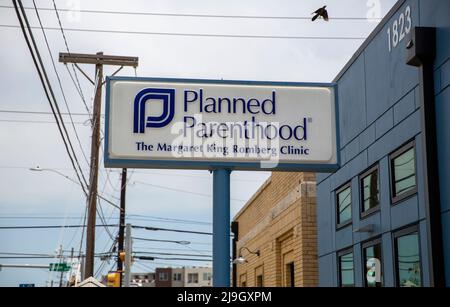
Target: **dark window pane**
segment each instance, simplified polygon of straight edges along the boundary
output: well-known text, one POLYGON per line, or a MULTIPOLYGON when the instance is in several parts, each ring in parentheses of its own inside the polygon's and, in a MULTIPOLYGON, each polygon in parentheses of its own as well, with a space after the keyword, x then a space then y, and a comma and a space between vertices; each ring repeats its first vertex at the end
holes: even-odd
POLYGON ((398 282, 400 287, 417 287, 421 286, 421 264, 419 250, 419 244, 418 233, 417 232, 400 237, 396 239, 396 245, 397 249, 396 253, 397 259, 396 258, 397 266, 398 282))
POLYGON ((337 202, 338 200, 338 224, 341 224, 351 220, 351 188, 349 187, 344 190, 338 193, 337 202))
POLYGON ((365 270, 366 274, 365 277, 366 287, 382 287, 382 261, 381 248, 381 244, 376 244, 365 248, 363 252, 365 261, 364 266, 365 264, 365 270))
POLYGON ((416 182, 415 173, 416 173, 415 166, 415 159, 414 148, 410 149, 393 160, 394 176, 394 196, 398 196, 409 191, 413 190, 416 186, 416 182))
POLYGON ((263 287, 263 277, 262 275, 258 275, 256 279, 256 286, 259 287, 263 287))
POLYGON ((354 268, 353 253, 348 253, 350 254, 343 255, 339 257, 340 278, 341 286, 342 287, 353 287, 354 285, 354 268))
POLYGON ((363 191, 363 212, 364 212, 379 205, 379 187, 378 172, 378 168, 371 173, 367 176, 362 179, 363 191))

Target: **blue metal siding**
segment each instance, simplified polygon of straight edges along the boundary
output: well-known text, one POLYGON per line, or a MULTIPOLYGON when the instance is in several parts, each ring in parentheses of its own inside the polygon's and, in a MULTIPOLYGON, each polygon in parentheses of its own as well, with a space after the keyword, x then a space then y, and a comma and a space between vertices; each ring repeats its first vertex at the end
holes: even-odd
POLYGON ((447 16, 450 12, 450 0, 400 0, 396 11, 375 30, 375 36, 371 36, 346 67, 336 80, 339 89, 340 127, 341 145, 340 150, 342 161, 341 168, 333 174, 321 174, 317 176, 318 185, 317 194, 318 226, 319 282, 320 286, 337 286, 337 251, 353 246, 355 258, 355 280, 357 285, 363 285, 363 266, 361 254, 361 243, 381 236, 382 242, 384 284, 388 286, 395 286, 393 235, 395 231, 411 224, 419 225, 423 285, 429 285, 427 230, 424 197, 423 163, 421 129, 419 75, 418 69, 407 65, 405 61, 405 39, 389 52, 388 47, 387 30, 409 4, 411 8, 412 26, 436 26, 438 45, 436 64, 436 104, 442 214, 446 257, 446 280, 450 286, 450 106, 450 20, 447 16), (394 205, 391 200, 389 155, 409 140, 415 140, 417 187, 417 194, 394 205), (380 211, 363 219, 360 218, 359 175, 376 162, 379 166, 380 178, 380 211), (352 225, 336 230, 335 212, 336 212, 335 190, 348 181, 352 181, 352 225), (370 224, 374 225, 374 233, 357 233, 353 230, 370 224), (335 271, 335 279, 330 278, 330 269, 335 271))

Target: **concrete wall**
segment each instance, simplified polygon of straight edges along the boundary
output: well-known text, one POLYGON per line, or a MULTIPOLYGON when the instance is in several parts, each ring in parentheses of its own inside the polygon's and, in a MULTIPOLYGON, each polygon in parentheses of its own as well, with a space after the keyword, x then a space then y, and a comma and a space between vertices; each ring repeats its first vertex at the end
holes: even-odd
POLYGON ((450 11, 450 0, 400 0, 383 22, 377 28, 336 79, 339 92, 341 168, 335 174, 318 174, 317 203, 318 229, 319 278, 321 286, 334 286, 338 285, 336 252, 352 246, 355 258, 355 281, 357 286, 363 286, 363 266, 361 252, 361 243, 371 238, 381 237, 384 267, 384 285, 395 286, 394 260, 392 232, 407 225, 414 224, 419 225, 423 285, 429 285, 427 234, 425 215, 422 152, 418 69, 407 65, 405 61, 405 39, 389 51, 388 30, 404 11, 410 6, 412 26, 437 26, 438 51, 435 65, 436 91, 437 125, 438 130, 442 217, 446 250, 446 269, 447 283, 450 282, 450 183, 450 117, 450 19, 448 15, 450 11), (390 195, 389 154, 411 139, 416 141, 416 168, 418 190, 416 194, 393 207, 390 195), (380 211, 364 219, 360 218, 359 212, 360 200, 358 175, 375 163, 379 163, 380 183, 380 211), (335 213, 336 209, 336 188, 350 180, 352 191, 352 225, 336 231, 335 213), (353 230, 369 224, 375 225, 375 233, 354 233, 353 230))

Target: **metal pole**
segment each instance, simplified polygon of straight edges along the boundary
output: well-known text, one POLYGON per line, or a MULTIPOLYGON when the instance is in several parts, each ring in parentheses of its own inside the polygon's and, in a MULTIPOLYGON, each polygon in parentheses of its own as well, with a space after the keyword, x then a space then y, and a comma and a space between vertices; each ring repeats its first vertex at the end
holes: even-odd
MULTIPOLYGON (((102 91, 103 73, 103 64, 97 64, 96 67, 97 85, 94 103, 93 118, 93 130, 91 142, 90 180, 89 199, 88 197, 89 204, 86 243, 85 277, 92 277, 94 273, 95 236, 96 213, 97 199, 98 173, 99 156, 100 134, 101 104, 102 91)), ((100 51, 97 55, 104 55, 100 51)))
MULTIPOLYGON (((59 250, 59 254, 60 260, 59 262, 60 266, 60 270, 62 266, 62 263, 64 263, 63 253, 63 249, 62 245, 60 245, 59 250)), ((60 274, 59 287, 62 287, 62 282, 64 274, 63 270, 61 270, 60 274)))
POLYGON ((213 171, 213 287, 230 287, 230 175, 231 171, 226 169, 218 169, 213 171))
POLYGON ((131 228, 131 224, 126 224, 125 235, 125 266, 123 282, 124 287, 130 287, 131 275, 132 252, 132 247, 131 228))
MULTIPOLYGON (((231 223, 231 230, 234 236, 233 235, 232 246, 232 258, 233 260, 237 258, 237 242, 239 239, 239 224, 236 220, 231 223)), ((232 287, 237 287, 237 264, 233 262, 232 267, 232 287)))
POLYGON ((122 285, 122 277, 123 265, 122 261, 120 257, 120 253, 124 251, 124 242, 125 220, 125 215, 126 195, 127 173, 127 169, 123 167, 122 171, 121 184, 120 210, 119 228, 118 245, 118 254, 117 267, 117 271, 120 275, 120 288, 122 285))

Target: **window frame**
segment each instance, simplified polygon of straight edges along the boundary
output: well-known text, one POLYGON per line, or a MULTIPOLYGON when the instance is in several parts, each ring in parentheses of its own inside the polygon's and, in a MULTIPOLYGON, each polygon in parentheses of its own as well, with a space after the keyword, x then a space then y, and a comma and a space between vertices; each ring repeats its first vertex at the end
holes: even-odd
MULTIPOLYGON (((381 264, 381 268, 380 268, 382 276, 381 280, 382 286, 383 287, 385 287, 384 282, 384 270, 383 251, 382 238, 380 237, 376 237, 378 238, 371 239, 362 243, 361 246, 362 266, 363 269, 362 272, 366 272, 366 260, 365 249, 379 244, 381 249, 381 255, 382 257, 380 262, 381 264)), ((364 287, 368 287, 367 283, 367 279, 365 275, 365 273, 363 277, 364 283, 364 287)))
POLYGON ((187 283, 190 284, 198 284, 199 282, 199 276, 198 272, 194 272, 192 273, 188 273, 187 280, 188 280, 187 283), (196 278, 192 278, 190 277, 195 277, 196 275, 196 278))
POLYGON ((376 163, 362 173, 358 176, 359 184, 359 190, 360 198, 359 196, 360 204, 360 209, 359 211, 360 215, 360 219, 363 219, 379 211, 380 211, 380 202, 381 204, 380 195, 381 195, 380 190, 381 185, 380 180, 380 172, 379 163, 376 163), (363 180, 368 176, 374 172, 376 170, 378 175, 377 179, 378 183, 378 205, 365 211, 364 210, 364 187, 363 180))
POLYGON ((173 281, 182 281, 182 274, 180 273, 173 273, 173 281))
POLYGON ((417 185, 418 185, 417 176, 417 163, 416 158, 417 160, 416 144, 415 140, 411 140, 397 149, 389 155, 389 162, 390 184, 390 189, 391 201, 392 205, 396 205, 400 202, 417 194, 418 190, 417 185), (415 181, 415 185, 414 189, 399 195, 395 195, 395 175, 394 160, 403 154, 410 150, 413 149, 414 153, 414 165, 415 171, 414 175, 415 181))
POLYGON ((160 281, 165 282, 170 280, 169 278, 170 274, 168 272, 162 271, 164 272, 159 272, 158 275, 158 281, 160 281))
POLYGON ((338 283, 338 287, 343 288, 342 283, 341 264, 340 258, 351 253, 353 254, 353 287, 356 287, 355 264, 355 255, 354 251, 353 246, 339 251, 337 253, 337 271, 338 283))
POLYGON ((335 211, 336 226, 336 230, 339 230, 348 226, 352 224, 353 214, 353 199, 351 199, 350 207, 351 209, 351 214, 350 219, 342 223, 340 223, 339 214, 339 194, 344 191, 348 188, 350 188, 350 197, 352 197, 352 181, 350 180, 344 184, 339 187, 339 188, 335 190, 335 202, 336 206, 335 211))
POLYGON ((203 279, 201 280, 206 281, 211 281, 212 279, 212 273, 208 272, 203 272, 203 277, 202 275, 203 279))
POLYGON ((255 286, 258 287, 264 287, 264 278, 263 274, 258 274, 260 275, 256 275, 255 278, 255 286), (258 285, 258 278, 261 278, 261 285, 258 285))
POLYGON ((394 268, 395 278, 394 283, 395 281, 395 287, 400 287, 399 279, 399 273, 397 260, 398 258, 398 250, 397 239, 401 237, 409 235, 413 233, 417 233, 419 249, 420 270, 420 274, 421 284, 419 287, 423 287, 423 266, 421 246, 420 229, 418 224, 413 224, 415 225, 410 225, 396 231, 392 235, 393 240, 392 240, 394 259, 394 268))

